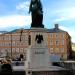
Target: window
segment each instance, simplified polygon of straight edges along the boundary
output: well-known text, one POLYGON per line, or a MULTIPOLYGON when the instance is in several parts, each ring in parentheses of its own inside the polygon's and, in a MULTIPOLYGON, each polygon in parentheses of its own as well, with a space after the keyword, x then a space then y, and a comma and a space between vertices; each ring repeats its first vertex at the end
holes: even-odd
POLYGON ((53 45, 53 40, 50 40, 50 45, 53 45))
POLYGON ((9 46, 11 46, 11 42, 9 42, 9 46))
POLYGON ((9 42, 5 42, 5 46, 9 46, 9 42))
POLYGON ((12 46, 15 46, 15 41, 13 41, 12 44, 12 46))
POLYGON ((19 48, 16 48, 16 53, 19 53, 19 48))
POLYGON ((4 42, 1 42, 1 46, 4 46, 4 42))
POLYGON ((18 40, 16 43, 17 46, 20 46, 20 42, 18 40))
POLYGON ((50 38, 54 37, 53 36, 52 32, 51 34, 50 32, 50 38))
POLYGON ((25 36, 25 40, 28 40, 28 36, 26 34, 25 36))
POLYGON ((15 48, 12 48, 12 52, 15 53, 15 48))
POLYGON ((50 52, 53 52, 53 48, 50 48, 50 52))
POLYGON ((63 52, 64 52, 64 48, 60 48, 60 51, 63 52))
POLYGON ((60 37, 59 36, 58 32, 57 34, 56 32, 56 38, 60 37))
POLYGON ((0 42, 0 46, 2 46, 2 42, 0 42))
POLYGON ((7 53, 11 53, 11 48, 10 48, 5 49, 9 52, 7 53))
POLYGON ((16 36, 12 35, 11 38, 12 36, 12 40, 16 40, 16 36))
POLYGON ((2 36, 0 36, 0 40, 2 40, 2 36))
POLYGON ((22 39, 22 41, 25 41, 25 36, 23 34, 22 39))
POLYGON ((26 47, 25 49, 24 47, 24 53, 28 52, 27 51, 26 47))
POLYGON ((61 40, 61 45, 64 45, 64 40, 61 40))
POLYGON ((4 35, 1 35, 1 40, 4 40, 4 35))
POLYGON ((20 48, 20 53, 23 53, 23 48, 20 48))
POLYGON ((64 38, 64 34, 62 34, 62 38, 64 38))
POLYGON ((5 53, 4 54, 6 53, 5 49, 1 48, 1 53, 5 53))
POLYGON ((9 37, 9 40, 11 40, 11 36, 7 36, 9 37))
POLYGON ((60 43, 60 41, 58 40, 56 40, 56 45, 59 45, 60 43))
POLYGON ((15 40, 20 40, 20 38, 17 34, 15 37, 15 40))
POLYGON ((9 38, 6 34, 4 39, 7 40, 9 39, 7 38, 9 38))
POLYGON ((0 45, 1 47, 1 43, 0 41, 0 45))

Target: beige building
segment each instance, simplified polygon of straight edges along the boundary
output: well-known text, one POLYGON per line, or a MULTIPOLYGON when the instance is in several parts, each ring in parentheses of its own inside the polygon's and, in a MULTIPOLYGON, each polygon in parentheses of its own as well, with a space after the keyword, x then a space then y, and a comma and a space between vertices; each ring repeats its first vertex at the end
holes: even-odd
MULTIPOLYGON (((23 54, 25 59, 26 55, 27 48, 31 45, 29 44, 33 42, 28 41, 30 40, 32 36, 31 35, 31 29, 17 29, 19 30, 15 30, 11 32, 3 34, 0 34, 0 58, 2 56, 6 56, 7 55, 13 58, 15 58, 15 57, 17 58, 21 55, 19 54, 23 54)), ((46 29, 47 31, 47 38, 46 38, 48 43, 47 46, 49 49, 50 57, 54 58, 52 57, 56 56, 55 57, 57 56, 61 58, 62 60, 62 58, 67 59, 69 57, 71 50, 71 39, 70 35, 66 32, 62 30, 59 29, 57 24, 56 23, 55 28, 51 29, 46 29)))
POLYGON ((71 57, 71 51, 72 53, 71 44, 71 37, 68 33, 68 32, 65 31, 58 28, 58 23, 57 25, 56 23, 55 28, 51 29, 49 29, 48 38, 48 46, 50 55, 57 59, 56 57, 58 57, 56 56, 60 57, 61 61, 63 59, 67 59, 71 57))
POLYGON ((16 58, 20 56, 20 54, 24 54, 25 56, 26 51, 27 46, 28 48, 28 32, 25 30, 24 29, 22 33, 22 30, 18 29, 20 30, 14 31, 16 32, 13 31, 9 33, 1 34, 0 37, 0 52, 1 56, 6 56, 7 55, 14 58, 16 57, 16 58))

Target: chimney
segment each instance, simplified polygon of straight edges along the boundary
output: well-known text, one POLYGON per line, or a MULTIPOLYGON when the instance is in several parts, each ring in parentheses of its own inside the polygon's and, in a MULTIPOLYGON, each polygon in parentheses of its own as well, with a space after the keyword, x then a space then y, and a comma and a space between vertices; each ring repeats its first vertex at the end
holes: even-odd
POLYGON ((55 29, 59 29, 59 25, 57 24, 55 24, 55 29))

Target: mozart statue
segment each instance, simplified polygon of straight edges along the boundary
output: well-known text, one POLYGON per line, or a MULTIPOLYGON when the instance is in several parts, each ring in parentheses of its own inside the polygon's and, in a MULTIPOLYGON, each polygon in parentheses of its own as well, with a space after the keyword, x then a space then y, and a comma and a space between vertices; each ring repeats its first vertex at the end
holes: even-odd
POLYGON ((44 28, 44 25, 42 24, 43 20, 43 16, 42 5, 40 1, 41 0, 31 0, 29 11, 29 14, 31 12, 32 21, 31 26, 31 27, 44 28))

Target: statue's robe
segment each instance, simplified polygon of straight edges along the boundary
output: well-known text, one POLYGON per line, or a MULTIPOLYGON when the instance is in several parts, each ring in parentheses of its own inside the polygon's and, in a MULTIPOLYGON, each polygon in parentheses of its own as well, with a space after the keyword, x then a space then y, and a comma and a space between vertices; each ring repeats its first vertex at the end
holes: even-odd
POLYGON ((31 27, 39 27, 44 28, 43 23, 42 25, 43 18, 43 14, 41 2, 37 2, 33 3, 31 1, 30 8, 30 9, 32 17, 32 22, 31 27))

